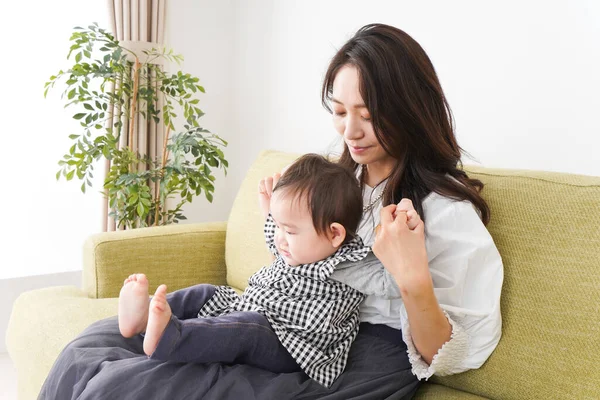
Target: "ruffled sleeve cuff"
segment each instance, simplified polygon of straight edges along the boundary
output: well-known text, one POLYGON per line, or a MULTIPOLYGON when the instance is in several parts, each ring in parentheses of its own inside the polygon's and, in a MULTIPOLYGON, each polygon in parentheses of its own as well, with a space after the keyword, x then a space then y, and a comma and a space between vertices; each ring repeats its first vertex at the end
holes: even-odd
POLYGON ((406 343, 409 360, 412 366, 412 372, 420 380, 424 379, 427 380, 434 374, 441 376, 450 375, 461 372, 465 370, 462 366, 468 353, 469 343, 469 336, 465 330, 449 316, 447 312, 443 310, 444 314, 452 327, 451 339, 443 345, 434 356, 430 365, 422 358, 415 346, 412 339, 410 327, 406 319, 401 329, 404 341, 406 343))

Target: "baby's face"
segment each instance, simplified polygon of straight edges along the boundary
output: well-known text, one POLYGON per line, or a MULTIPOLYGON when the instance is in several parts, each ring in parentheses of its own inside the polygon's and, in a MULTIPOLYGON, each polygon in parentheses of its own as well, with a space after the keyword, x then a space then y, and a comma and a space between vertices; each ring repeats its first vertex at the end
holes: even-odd
POLYGON ((301 264, 308 264, 322 260, 330 256, 337 250, 327 236, 318 234, 314 228, 312 218, 305 199, 299 199, 287 194, 285 190, 280 190, 273 193, 271 200, 271 213, 276 224, 275 237, 275 244, 279 253, 290 266, 297 266, 301 264))

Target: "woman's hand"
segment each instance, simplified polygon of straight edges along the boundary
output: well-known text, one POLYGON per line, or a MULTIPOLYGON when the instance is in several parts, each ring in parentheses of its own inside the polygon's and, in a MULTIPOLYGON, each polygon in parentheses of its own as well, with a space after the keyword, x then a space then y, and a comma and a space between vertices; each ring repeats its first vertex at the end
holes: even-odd
POLYGON ((409 199, 404 199, 397 205, 388 205, 381 210, 381 223, 376 235, 375 241, 372 248, 374 253, 384 266, 394 277, 402 292, 417 291, 421 288, 432 285, 431 278, 428 267, 427 253, 425 247, 424 224, 409 199))

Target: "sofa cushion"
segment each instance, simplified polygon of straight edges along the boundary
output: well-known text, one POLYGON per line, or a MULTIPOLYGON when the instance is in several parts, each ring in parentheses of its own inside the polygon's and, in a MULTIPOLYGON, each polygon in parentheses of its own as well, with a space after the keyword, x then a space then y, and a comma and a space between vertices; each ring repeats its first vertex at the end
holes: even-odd
POLYGON ((18 399, 36 399, 40 389, 58 355, 62 349, 90 324, 98 320, 117 314, 117 298, 99 299, 91 299, 82 291, 74 287, 51 287, 26 292, 21 294, 14 303, 7 331, 6 343, 11 358, 18 372, 18 399))
POLYGON ((448 400, 486 400, 487 398, 472 394, 466 392, 436 384, 427 382, 421 385, 416 394, 413 400, 441 400, 439 399, 448 400))

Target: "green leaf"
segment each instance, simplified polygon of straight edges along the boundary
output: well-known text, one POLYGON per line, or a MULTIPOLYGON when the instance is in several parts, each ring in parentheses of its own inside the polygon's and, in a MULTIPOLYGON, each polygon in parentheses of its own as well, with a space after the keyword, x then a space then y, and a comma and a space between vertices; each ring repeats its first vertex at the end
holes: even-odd
POLYGON ((77 53, 75 59, 76 63, 79 63, 80 62, 82 58, 82 54, 81 53, 77 53))
POLYGON ((84 107, 85 109, 93 111, 94 110, 93 106, 87 103, 84 103, 84 107))
POLYGON ((73 178, 75 171, 76 170, 72 170, 66 174, 66 179, 69 181, 73 178))
POLYGON ((137 205, 137 213, 141 218, 142 216, 143 218, 145 209, 142 203, 140 201, 137 205))
POLYGON ((76 89, 72 89, 68 94, 68 98, 69 100, 73 99, 76 93, 76 89))
POLYGON ((79 120, 86 116, 88 114, 84 113, 78 113, 73 116, 74 119, 79 120))

